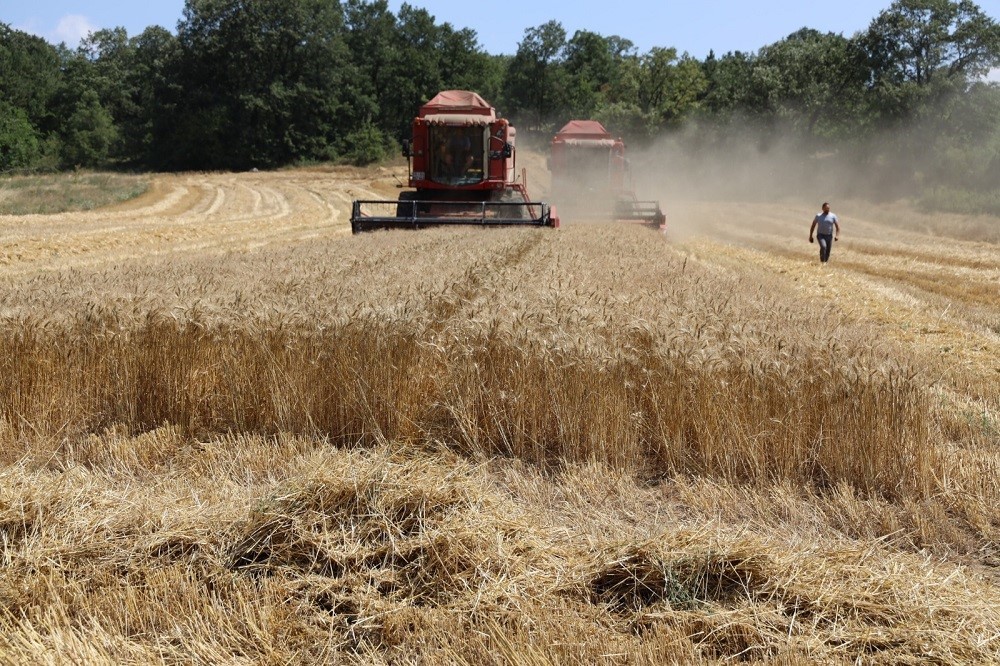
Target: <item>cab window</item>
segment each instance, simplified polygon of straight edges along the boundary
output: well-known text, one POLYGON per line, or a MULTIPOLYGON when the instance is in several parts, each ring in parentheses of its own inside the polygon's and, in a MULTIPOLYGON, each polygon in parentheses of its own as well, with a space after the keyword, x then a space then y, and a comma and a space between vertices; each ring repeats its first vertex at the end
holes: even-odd
POLYGON ((484 178, 484 129, 479 126, 457 126, 435 125, 430 128, 431 149, 430 154, 431 166, 429 174, 430 180, 441 183, 456 185, 469 185, 482 182, 484 178))

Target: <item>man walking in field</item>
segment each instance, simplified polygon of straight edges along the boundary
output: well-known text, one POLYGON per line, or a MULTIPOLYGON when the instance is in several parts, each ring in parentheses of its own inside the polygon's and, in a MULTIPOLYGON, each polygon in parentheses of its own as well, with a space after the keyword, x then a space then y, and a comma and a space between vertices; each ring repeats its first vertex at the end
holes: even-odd
POLYGON ((822 205, 822 212, 817 214, 814 218, 810 229, 809 242, 814 242, 814 231, 819 244, 820 256, 820 261, 824 263, 828 262, 832 246, 833 240, 839 240, 839 224, 837 216, 831 212, 829 203, 825 202, 822 205))

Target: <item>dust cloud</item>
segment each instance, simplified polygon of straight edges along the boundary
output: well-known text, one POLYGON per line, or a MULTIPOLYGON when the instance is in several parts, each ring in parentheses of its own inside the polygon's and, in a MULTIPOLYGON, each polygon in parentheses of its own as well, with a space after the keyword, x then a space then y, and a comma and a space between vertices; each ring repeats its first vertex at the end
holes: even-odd
MULTIPOLYGON (((1000 242, 1000 225, 988 214, 946 213, 924 206, 923 198, 937 187, 982 188, 1000 176, 1000 156, 989 142, 964 147, 964 152, 941 149, 945 131, 931 119, 898 123, 895 127, 839 140, 804 140, 805 128, 792 124, 730 121, 727 125, 692 122, 643 146, 637 141, 626 141, 632 189, 640 201, 658 201, 667 216, 667 227, 672 237, 705 236, 728 240, 741 215, 753 208, 756 220, 782 217, 780 233, 807 236, 809 222, 825 200, 838 215, 931 235, 986 242, 1000 242), (983 165, 978 174, 967 165, 983 165)), ((552 200, 551 175, 546 164, 550 135, 524 133, 518 154, 518 167, 526 166, 530 196, 552 200)), ((564 222, 576 222, 579 217, 571 206, 557 204, 564 222)), ((976 119, 955 116, 956 122, 971 123, 976 119)))
MULTIPOLYGON (((658 198, 667 210, 669 227, 676 233, 713 234, 712 224, 677 213, 692 205, 719 204, 718 211, 738 210, 740 205, 770 205, 797 209, 807 221, 825 200, 832 202, 835 213, 846 204, 858 211, 893 210, 892 218, 902 217, 898 211, 906 209, 909 223, 947 235, 956 230, 956 215, 922 212, 917 204, 923 193, 939 185, 954 187, 982 185, 971 175, 962 177, 960 169, 946 163, 931 139, 941 135, 929 124, 914 122, 864 137, 820 147, 803 140, 802 128, 778 125, 761 128, 752 124, 705 127, 695 123, 656 140, 646 147, 628 146, 634 188, 639 198, 658 198)), ((972 222, 973 232, 959 235, 970 239, 991 240, 980 232, 990 226, 979 221, 972 222)), ((987 154, 973 159, 989 162, 987 154)))

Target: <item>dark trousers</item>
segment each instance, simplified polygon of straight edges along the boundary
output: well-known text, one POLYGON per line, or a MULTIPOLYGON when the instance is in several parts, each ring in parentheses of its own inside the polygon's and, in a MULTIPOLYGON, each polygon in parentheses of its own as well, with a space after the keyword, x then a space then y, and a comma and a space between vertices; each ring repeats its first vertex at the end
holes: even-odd
POLYGON ((828 262, 833 242, 833 234, 817 234, 817 239, 819 247, 820 259, 821 262, 828 262))

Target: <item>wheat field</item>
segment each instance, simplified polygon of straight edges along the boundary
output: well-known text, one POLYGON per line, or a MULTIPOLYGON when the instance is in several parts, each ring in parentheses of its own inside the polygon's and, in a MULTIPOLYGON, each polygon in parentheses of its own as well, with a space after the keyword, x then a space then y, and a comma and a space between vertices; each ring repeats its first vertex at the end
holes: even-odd
POLYGON ((394 196, 405 167, 161 176, 136 200, 91 212, 0 217, 0 663, 357 664, 988 663, 1000 660, 1000 265, 993 219, 931 216, 894 204, 840 203, 843 233, 829 264, 821 267, 806 239, 815 203, 741 203, 664 197, 669 231, 567 220, 559 231, 453 229, 349 235, 351 199, 394 196))

